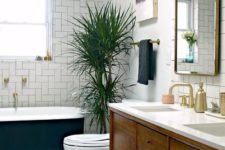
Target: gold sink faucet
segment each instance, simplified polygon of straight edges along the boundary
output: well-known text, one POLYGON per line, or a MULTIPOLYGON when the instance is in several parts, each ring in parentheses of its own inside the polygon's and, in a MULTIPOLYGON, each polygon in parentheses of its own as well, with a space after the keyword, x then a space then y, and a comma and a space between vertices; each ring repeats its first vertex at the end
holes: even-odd
POLYGON ((188 106, 189 108, 193 108, 194 106, 194 99, 193 92, 193 88, 191 84, 176 84, 172 85, 169 89, 169 95, 174 95, 172 93, 174 88, 177 87, 188 87, 189 89, 189 99, 188 106))

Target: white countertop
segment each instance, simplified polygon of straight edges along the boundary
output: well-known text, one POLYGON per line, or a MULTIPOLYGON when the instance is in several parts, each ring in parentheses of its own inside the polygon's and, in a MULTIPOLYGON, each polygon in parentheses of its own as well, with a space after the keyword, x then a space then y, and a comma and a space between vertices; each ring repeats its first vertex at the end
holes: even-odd
POLYGON ((152 102, 154 103, 149 102, 131 101, 127 100, 122 102, 124 103, 109 104, 110 107, 131 115, 138 118, 156 125, 184 136, 199 142, 221 150, 225 150, 225 136, 221 137, 222 136, 214 136, 191 128, 183 125, 191 124, 195 124, 216 123, 224 123, 224 127, 225 125, 225 121, 224 119, 220 119, 205 115, 204 113, 195 113, 194 109, 180 107, 178 104, 170 105, 169 106, 175 109, 179 109, 179 111, 159 112, 144 112, 133 108, 131 107, 142 106, 168 106, 158 102, 152 102))

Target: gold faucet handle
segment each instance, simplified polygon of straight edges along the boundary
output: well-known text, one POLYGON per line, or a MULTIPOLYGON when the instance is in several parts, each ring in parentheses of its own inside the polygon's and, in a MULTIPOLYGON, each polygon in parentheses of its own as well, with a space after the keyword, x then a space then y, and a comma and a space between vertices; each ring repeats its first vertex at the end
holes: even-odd
POLYGON ((9 83, 9 76, 8 78, 4 78, 4 83, 5 85, 9 83))
POLYGON ((180 105, 184 107, 188 106, 187 105, 187 98, 189 98, 189 96, 183 95, 179 96, 181 99, 181 104, 180 105))
POLYGON ((18 93, 14 92, 13 95, 14 98, 18 96, 18 93))
POLYGON ((26 77, 22 77, 22 84, 26 84, 27 82, 27 78, 26 77))

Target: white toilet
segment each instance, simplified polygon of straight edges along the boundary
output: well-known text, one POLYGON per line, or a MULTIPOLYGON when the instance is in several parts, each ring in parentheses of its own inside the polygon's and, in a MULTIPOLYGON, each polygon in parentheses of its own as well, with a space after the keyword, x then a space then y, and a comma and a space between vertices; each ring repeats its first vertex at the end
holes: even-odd
POLYGON ((72 135, 64 138, 64 144, 63 142, 64 148, 64 150, 109 150, 109 134, 81 134, 79 135, 72 135))

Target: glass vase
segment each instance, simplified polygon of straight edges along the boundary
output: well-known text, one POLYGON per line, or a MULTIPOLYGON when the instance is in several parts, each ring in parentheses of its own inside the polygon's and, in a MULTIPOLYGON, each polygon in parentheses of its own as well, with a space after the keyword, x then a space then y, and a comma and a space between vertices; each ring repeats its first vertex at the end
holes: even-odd
POLYGON ((194 63, 194 52, 193 48, 194 50, 193 46, 189 46, 189 52, 187 56, 186 57, 185 62, 188 63, 194 63))

